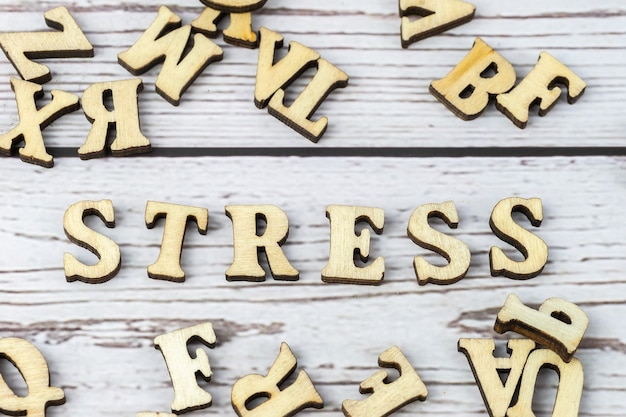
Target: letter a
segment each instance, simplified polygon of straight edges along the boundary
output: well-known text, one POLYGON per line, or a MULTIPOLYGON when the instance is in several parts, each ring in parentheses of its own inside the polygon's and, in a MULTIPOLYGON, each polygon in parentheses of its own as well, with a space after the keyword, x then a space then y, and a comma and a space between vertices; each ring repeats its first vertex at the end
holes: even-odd
POLYGON ((458 351, 464 353, 468 361, 488 412, 491 417, 504 417, 512 401, 517 387, 522 376, 527 359, 536 346, 532 340, 526 339, 513 339, 508 341, 506 348, 511 357, 494 357, 495 343, 493 339, 460 339, 458 343, 458 351), (501 381, 500 372, 508 374, 505 382, 501 381))
POLYGON ((474 17, 475 10, 475 6, 469 3, 458 0, 400 0, 401 29, 402 47, 407 48, 410 44, 445 31, 468 22, 474 17), (412 22, 410 21, 408 15, 417 15, 422 17, 412 22))
POLYGON ((17 397, 0 374, 0 412, 13 416, 44 417, 46 408, 51 405, 61 405, 65 403, 64 391, 60 388, 50 386, 50 379, 48 366, 46 360, 36 347, 26 340, 15 338, 2 338, 0 342, 0 357, 7 359, 15 366, 24 379, 28 389, 28 395, 24 397, 17 397))

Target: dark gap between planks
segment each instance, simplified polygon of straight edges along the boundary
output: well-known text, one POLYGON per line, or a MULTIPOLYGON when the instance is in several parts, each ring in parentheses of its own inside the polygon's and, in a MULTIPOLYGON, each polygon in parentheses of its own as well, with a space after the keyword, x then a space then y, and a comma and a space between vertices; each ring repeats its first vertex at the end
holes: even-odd
MULTIPOLYGON (((404 158, 439 158, 490 157, 581 157, 626 156, 626 147, 555 147, 551 148, 537 147, 509 147, 487 148, 483 147, 471 148, 441 148, 437 147, 425 148, 376 148, 372 147, 346 148, 287 148, 283 147, 277 148, 236 147, 231 148, 153 148, 151 153, 137 155, 132 157, 248 157, 363 157, 404 158)), ((47 149, 50 154, 57 158, 78 157, 77 148, 63 147, 51 147, 47 149)))

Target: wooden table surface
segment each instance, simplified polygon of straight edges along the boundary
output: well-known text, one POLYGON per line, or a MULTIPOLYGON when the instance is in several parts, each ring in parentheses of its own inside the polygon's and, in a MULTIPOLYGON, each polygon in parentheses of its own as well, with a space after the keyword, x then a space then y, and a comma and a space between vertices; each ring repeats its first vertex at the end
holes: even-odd
MULTIPOLYGON (((0 337, 23 337, 36 345, 48 360, 53 385, 64 388, 68 403, 48 409, 48 416, 131 416, 140 411, 168 411, 174 392, 161 354, 152 348, 154 336, 210 320, 219 342, 208 354, 215 374, 206 388, 214 397, 213 407, 189 415, 233 415, 229 390, 237 379, 250 373, 265 373, 286 341, 326 402, 323 410, 305 410, 300 415, 341 415, 341 401, 362 398, 357 386, 377 369, 378 354, 398 344, 429 388, 428 400, 402 408, 397 415, 480 416, 488 415, 465 357, 455 348, 459 338, 496 337, 501 354, 510 335, 498 336, 493 330, 496 314, 510 292, 518 294, 527 304, 537 305, 550 297, 562 297, 581 306, 591 322, 577 355, 586 369, 580 416, 624 416, 626 407, 626 329, 621 320, 626 311, 626 224, 621 217, 626 201, 624 145, 626 81, 626 3, 618 0, 589 1, 569 0, 510 2, 475 0, 476 16, 469 24, 401 49, 397 1, 270 0, 254 17, 254 27, 265 26, 314 49, 351 76, 349 87, 334 91, 316 114, 329 116, 329 131, 314 145, 253 104, 257 51, 234 47, 217 38, 224 51, 224 61, 210 65, 186 93, 179 108, 169 104, 153 91, 158 66, 142 76, 146 88, 140 95, 141 124, 155 151, 149 156, 81 161, 75 154, 91 127, 81 110, 62 118, 43 132, 49 150, 55 157, 55 168, 47 169, 21 162, 18 157, 0 159, 0 337), (572 107, 563 98, 547 117, 532 115, 527 129, 521 131, 491 105, 480 119, 467 123, 457 118, 427 92, 430 82, 447 74, 465 55, 478 35, 513 64, 520 79, 532 69, 541 51, 549 51, 588 83, 587 93, 572 107), (298 282, 227 283, 224 273, 232 261, 232 226, 223 209, 227 204, 273 204, 283 209, 290 219, 290 236, 283 250, 301 275, 298 282), (328 259, 329 227, 324 208, 332 203, 384 208, 385 232, 372 238, 372 257, 385 256, 385 281, 378 287, 324 284, 319 276, 328 259), (550 247, 549 262, 540 276, 524 282, 489 275, 488 248, 508 246, 491 233, 488 220, 495 203, 509 196, 542 198, 545 218, 537 233, 550 247), (437 263, 437 257, 413 244, 405 232, 410 214, 418 205, 454 200, 460 216, 459 228, 450 233, 467 243, 473 255, 469 276, 451 286, 418 286, 411 259, 420 254, 437 263), (63 212, 76 201, 112 199, 116 213, 116 229, 107 229, 96 219, 87 223, 120 244, 123 260, 119 275, 103 285, 65 282, 62 253, 70 252, 87 263, 96 258, 68 241, 63 232, 63 212), (148 279, 146 269, 157 258, 163 227, 147 230, 143 216, 148 199, 208 208, 209 234, 202 236, 189 227, 181 260, 188 279, 182 284, 148 279)), ((79 95, 92 83, 133 77, 117 63, 117 54, 130 46, 155 18, 159 3, 79 0, 66 2, 1 0, 0 27, 3 32, 45 30, 43 12, 60 4, 68 7, 95 48, 95 58, 46 60, 54 74, 43 90, 60 89, 79 95)), ((8 78, 18 74, 3 56, 0 65, 0 131, 6 131, 19 120, 8 78)), ((535 396, 536 415, 550 415, 557 379, 554 372, 544 371, 535 396)), ((189 23, 204 7, 196 0, 181 0, 169 6, 189 23)), ((4 363, 0 370, 25 392, 14 368, 4 363)))

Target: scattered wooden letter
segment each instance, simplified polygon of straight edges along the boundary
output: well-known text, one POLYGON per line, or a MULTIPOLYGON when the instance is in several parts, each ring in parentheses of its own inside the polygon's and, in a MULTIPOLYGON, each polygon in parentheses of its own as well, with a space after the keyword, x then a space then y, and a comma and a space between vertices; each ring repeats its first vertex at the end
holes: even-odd
POLYGON ((410 44, 466 23, 473 19, 475 11, 475 6, 467 2, 459 0, 399 0, 401 22, 401 31, 402 47, 407 49, 410 44), (411 15, 416 15, 422 17, 412 22, 409 17, 411 15))
POLYGON ((279 355, 268 371, 267 376, 255 374, 247 375, 235 382, 232 389, 231 400, 233 408, 239 417, 261 417, 265 416, 280 417, 289 417, 306 408, 312 407, 318 409, 323 408, 323 401, 306 372, 300 371, 294 383, 281 390, 279 386, 295 371, 297 364, 296 358, 287 344, 282 342, 279 355), (260 397, 268 398, 267 400, 253 408, 249 408, 250 401, 260 397))
POLYGON ((489 253, 491 276, 498 276, 502 275, 509 278, 521 280, 533 278, 540 274, 547 262, 548 256, 548 247, 543 240, 515 223, 512 217, 512 213, 517 212, 524 214, 530 221, 533 226, 539 227, 543 219, 543 212, 541 199, 537 198, 526 199, 515 197, 511 197, 502 200, 494 207, 490 219, 490 226, 494 234, 500 239, 510 244, 522 253, 525 259, 524 261, 516 261, 508 258, 500 248, 492 247, 489 253))
POLYGON ((11 77, 11 85, 16 97, 17 108, 19 117, 19 124, 8 132, 0 135, 0 153, 7 156, 12 154, 16 144, 23 141, 25 146, 19 149, 19 154, 22 161, 50 168, 54 165, 53 157, 47 152, 42 134, 42 130, 59 118, 80 108, 78 96, 58 90, 52 90, 52 101, 38 110, 35 101, 43 96, 43 87, 37 84, 11 77))
POLYGON ((569 362, 575 353, 588 326, 589 319, 581 308, 570 302, 556 297, 545 300, 538 310, 525 306, 516 294, 510 294, 507 298, 505 304, 499 312, 494 327, 495 332, 502 334, 508 331, 512 331, 534 340, 538 343, 555 351, 564 361, 569 362))
POLYGON ((226 272, 227 281, 243 280, 260 282, 265 280, 266 273, 259 263, 258 252, 263 250, 266 255, 268 264, 273 278, 279 280, 298 280, 300 274, 289 262, 281 248, 288 236, 288 218, 284 212, 276 206, 266 205, 234 206, 225 206, 226 215, 231 219, 233 226, 233 241, 234 253, 233 262, 226 272), (266 223, 266 228, 262 235, 258 233, 257 223, 260 219, 266 223))
POLYGON ((149 278, 180 282, 185 282, 185 274, 180 264, 187 222, 195 220, 199 233, 203 235, 207 234, 208 220, 208 209, 153 201, 148 201, 146 205, 145 216, 146 225, 148 229, 153 229, 159 219, 165 218, 164 231, 159 256, 156 262, 149 266, 147 270, 149 278))
POLYGON ((83 201, 73 204, 66 210, 63 223, 66 236, 73 243, 87 249, 98 257, 99 261, 94 265, 86 265, 79 261, 71 253, 65 253, 63 258, 65 274, 68 283, 78 280, 86 283, 95 284, 106 282, 117 274, 121 265, 121 255, 119 247, 114 241, 88 228, 84 223, 85 216, 97 215, 109 229, 115 227, 114 209, 111 200, 101 200, 99 201, 83 201))
POLYGON ((228 13, 230 22, 228 27, 223 32, 224 40, 228 43, 239 46, 252 49, 258 47, 258 36, 252 29, 252 12, 258 10, 265 4, 267 0, 253 0, 249 1, 227 0, 199 0, 207 6, 199 17, 191 23, 192 27, 196 30, 210 37, 216 37, 218 32, 217 23, 220 20, 228 13))
POLYGON ((215 346, 216 338, 211 322, 201 324, 158 336, 154 340, 155 348, 160 350, 166 363, 173 386, 175 395, 171 407, 173 413, 180 414, 194 410, 202 409, 210 406, 212 402, 212 396, 198 385, 196 375, 201 375, 207 382, 211 378, 212 372, 207 354, 203 349, 199 348, 195 351, 195 357, 190 357, 188 349, 188 343, 198 341, 211 348, 215 346))
POLYGON ((509 408, 506 415, 510 417, 527 417, 535 415, 532 409, 533 396, 535 391, 536 380, 540 370, 546 368, 555 370, 559 378, 559 382, 553 410, 551 415, 557 417, 577 417, 583 388, 584 373, 582 363, 577 359, 573 357, 569 363, 564 362, 556 353, 548 349, 539 349, 532 352, 525 364, 517 401, 513 407, 509 408))
POLYGON ((443 78, 432 82, 430 86, 430 92, 457 116, 464 120, 472 120, 479 116, 485 109, 493 96, 509 91, 514 86, 516 79, 515 70, 511 64, 480 38, 476 38, 472 49, 454 69, 443 78))
POLYGON ((44 417, 46 408, 53 405, 61 405, 65 403, 65 395, 61 388, 50 386, 50 376, 47 362, 39 350, 29 342, 23 339, 15 338, 1 338, 0 343, 0 357, 9 360, 20 373, 26 384, 28 392, 27 396, 17 396, 0 374, 0 412, 11 416, 44 417))
POLYGON ((276 49, 282 48, 283 42, 283 37, 277 33, 262 27, 260 31, 260 42, 255 91, 255 103, 257 107, 262 109, 269 105, 269 113, 283 122, 311 141, 317 143, 326 131, 328 124, 328 119, 324 116, 315 121, 310 119, 320 105, 333 90, 347 86, 348 82, 348 75, 320 57, 317 52, 296 42, 290 42, 288 54, 276 63, 275 56, 276 49), (311 81, 288 108, 284 105, 285 89, 306 70, 317 66, 317 72, 311 81))
POLYGON ((536 346, 534 341, 527 339, 512 339, 508 341, 507 348, 510 358, 494 357, 495 349, 495 343, 493 339, 460 339, 458 343, 458 351, 464 353, 468 361, 490 417, 504 417, 513 400, 516 389, 522 376, 527 359, 536 346), (506 382, 501 380, 501 373, 506 374, 506 382))
POLYGON ((193 39, 193 47, 185 54, 188 42, 191 35, 191 25, 181 26, 181 18, 164 6, 161 6, 156 19, 131 48, 119 54, 118 59, 119 64, 135 75, 140 75, 162 60, 163 64, 156 81, 156 89, 158 93, 174 106, 179 105, 181 97, 186 90, 208 65, 223 58, 223 52, 221 48, 205 36, 201 34, 194 34, 193 39))
POLYGON ((443 285, 455 283, 465 276, 469 268, 471 260, 471 254, 467 245, 460 240, 437 231, 429 226, 428 220, 433 217, 440 218, 452 229, 456 229, 459 221, 458 214, 454 202, 448 201, 440 204, 429 204, 423 205, 414 210, 409 220, 407 232, 412 241, 421 247, 435 252, 444 257, 450 263, 445 266, 436 266, 429 263, 422 257, 416 256, 414 260, 414 269, 420 286, 430 282, 443 285))
POLYGON ((359 390, 361 394, 373 394, 362 401, 347 400, 342 403, 342 411, 348 417, 384 417, 389 415, 408 404, 418 400, 423 402, 428 394, 428 390, 417 373, 397 346, 393 347, 380 354, 378 362, 380 367, 393 368, 399 372, 399 378, 392 382, 387 382, 388 374, 383 370, 377 372, 362 382, 359 390))
POLYGON ((0 33, 0 46, 19 74, 24 80, 39 83, 46 83, 52 78, 49 68, 41 64, 35 63, 30 59, 53 58, 94 57, 94 49, 66 7, 57 7, 48 11, 44 14, 46 25, 61 32, 22 32, 0 33))
POLYGON ((555 85, 559 84, 568 88, 567 103, 574 104, 583 94, 587 84, 568 68, 546 52, 542 52, 535 67, 514 89, 507 93, 499 95, 496 99, 496 107, 504 114, 517 126, 522 129, 526 127, 529 116, 529 108, 534 104, 539 103, 539 116, 545 116, 558 101, 562 90, 555 85))
POLYGON ((384 210, 379 208, 331 205, 326 208, 326 215, 330 222, 330 251, 328 263, 321 272, 323 282, 336 283, 380 285, 383 281, 385 268, 383 256, 376 258, 371 264, 364 267, 357 267, 354 262, 354 257, 357 252, 364 263, 368 261, 370 249, 370 233, 368 229, 364 229, 356 236, 355 231, 355 225, 364 222, 368 223, 377 234, 382 234, 384 223, 384 210))
POLYGON ((209 7, 225 12, 234 13, 238 13, 255 11, 263 7, 267 0, 199 0, 204 4, 209 7))
POLYGON ((86 89, 82 96, 81 103, 86 117, 93 126, 84 144, 79 148, 78 152, 81 159, 90 159, 104 156, 106 152, 107 135, 115 128, 115 136, 110 146, 111 151, 113 156, 125 156, 148 152, 152 149, 149 139, 145 137, 141 131, 138 107, 138 93, 144 89, 141 79, 133 79, 99 83, 93 84, 86 89), (106 107, 104 101, 108 94, 112 98, 113 108, 110 112, 106 107))

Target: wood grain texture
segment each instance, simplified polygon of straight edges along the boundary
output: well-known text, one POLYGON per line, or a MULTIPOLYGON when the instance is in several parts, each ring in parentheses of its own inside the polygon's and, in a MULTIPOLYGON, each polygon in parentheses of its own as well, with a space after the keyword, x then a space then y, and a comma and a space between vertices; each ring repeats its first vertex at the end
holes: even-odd
POLYGON ((415 257, 413 263, 417 280, 420 285, 431 283, 446 285, 455 283, 465 276, 470 266, 471 260, 471 252, 465 243, 457 239, 430 227, 429 218, 440 218, 450 229, 457 229, 459 221, 458 214, 454 202, 448 201, 440 204, 432 203, 422 205, 414 210, 409 220, 407 228, 407 234, 412 241, 421 247, 433 251, 446 259, 447 264, 442 266, 432 265, 419 255, 415 257))
POLYGON ((297 359, 286 342, 281 342, 279 355, 267 372, 267 375, 253 374, 246 375, 235 382, 232 389, 231 401, 233 408, 239 417, 260 417, 264 416, 291 417, 306 408, 312 408, 319 409, 323 408, 324 403, 307 373, 300 369, 292 383, 284 383, 295 373, 297 366, 297 359), (253 399, 264 398, 263 402, 254 404, 253 399))
POLYGON ((53 405, 61 405, 65 403, 65 396, 63 390, 57 387, 50 386, 50 380, 49 371, 46 360, 36 347, 26 340, 12 337, 0 339, 0 357, 12 363, 17 368, 24 379, 28 392, 27 396, 17 395, 4 379, 0 379, 0 389, 2 401, 2 412, 8 415, 26 415, 34 417, 44 417, 46 409, 53 405))
POLYGON ((379 355, 378 364, 381 368, 394 368, 398 374, 398 379, 391 381, 387 370, 381 369, 360 383, 359 390, 360 394, 372 394, 363 400, 347 400, 342 403, 342 410, 347 417, 384 417, 389 415, 409 404, 416 401, 424 401, 428 394, 428 390, 415 370, 397 346, 393 346, 379 355))
MULTIPOLYGON (((0 337, 24 337, 43 351, 51 371, 51 384, 66 391, 67 404, 47 410, 49 417, 73 415, 104 417, 168 411, 173 392, 165 361, 152 345, 156 336, 211 321, 218 341, 210 354, 213 377, 206 387, 213 397, 212 407, 189 415, 233 416, 230 391, 236 380, 252 373, 265 374, 282 342, 286 342, 324 400, 324 410, 304 410, 297 415, 340 415, 342 401, 355 398, 359 384, 379 369, 373 359, 390 346, 398 345, 430 391, 426 402, 406 405, 396 415, 483 416, 487 413, 466 358, 456 350, 459 338, 496 338, 500 357, 509 336, 493 332, 494 319, 510 292, 534 308, 548 298, 558 296, 581 306, 591 321, 576 355, 586 369, 580 417, 626 415, 626 333, 620 319, 626 312, 626 224, 619 219, 626 204, 625 157, 523 157, 523 151, 507 158, 310 158, 280 157, 102 158, 83 162, 77 158, 57 158, 53 171, 23 163, 17 158, 0 158, 0 337), (289 217, 290 235, 281 249, 300 275, 299 281, 228 282, 224 274, 233 261, 232 223, 224 213, 225 205, 273 204, 281 208, 289 217), (385 233, 371 236, 371 258, 385 258, 385 278, 379 287, 323 283, 320 276, 329 256, 330 226, 324 210, 330 204, 378 207, 385 209, 385 233), (490 276, 488 248, 500 245, 511 258, 522 257, 498 239, 489 229, 489 216, 497 201, 512 196, 542 198, 545 220, 535 232, 551 249, 548 261, 540 276, 524 282, 490 276), (119 243, 123 261, 118 276, 99 286, 64 281, 63 252, 71 252, 82 261, 96 263, 96 257, 68 241, 63 232, 63 213, 74 202, 107 198, 115 204, 116 228, 108 229, 97 219, 86 219, 89 226, 119 243), (411 214, 419 205, 454 200, 461 221, 454 231, 434 220, 432 227, 466 242, 471 252, 470 270, 462 280, 449 286, 418 285, 412 263, 417 255, 436 265, 442 260, 412 242, 405 231, 411 214), (208 208, 210 217, 207 236, 189 232, 183 245, 182 267, 188 276, 184 284, 148 279, 145 270, 158 256, 163 232, 145 228, 143 211, 150 200, 208 208)), ((460 157, 479 147, 576 147, 583 154, 587 148, 624 147, 623 100, 626 93, 624 43, 626 6, 622 0, 595 2, 559 0, 510 3, 476 0, 476 16, 471 22, 402 50, 397 0, 376 2, 272 0, 252 15, 253 29, 265 26, 315 50, 350 76, 350 86, 332 93, 318 111, 331 120, 324 138, 316 146, 253 105, 258 51, 230 46, 219 35, 215 41, 224 51, 224 61, 209 66, 190 87, 176 109, 154 92, 158 67, 141 75, 146 88, 138 98, 142 130, 155 149, 185 147, 205 149, 251 148, 349 149, 454 147, 460 157), (491 104, 478 120, 466 123, 449 112, 427 91, 429 83, 444 76, 465 56, 479 35, 512 63, 520 79, 532 69, 540 52, 546 50, 588 83, 587 91, 575 106, 565 105, 565 96, 544 120, 532 114, 527 129, 520 131, 491 104)), ((77 0, 67 5, 95 49, 95 58, 46 59, 54 76, 43 90, 59 89, 80 96, 91 84, 128 79, 128 72, 117 64, 117 54, 129 48, 155 18, 159 3, 77 0)), ((0 1, 1 31, 23 31, 41 27, 43 12, 59 5, 51 0, 0 1)), ((91 125, 80 111, 61 118, 43 132, 48 147, 76 149, 84 143, 91 125)), ((19 121, 8 78, 17 74, 9 61, 0 60, 0 131, 6 131, 19 121)), ((534 404, 545 415, 554 403, 556 377, 541 372, 534 404)), ((187 24, 198 17, 203 7, 198 0, 180 0, 170 7, 187 24)), ((14 385, 17 373, 0 360, 0 369, 14 385)), ((290 89, 286 104, 295 99, 298 88, 290 89)))
POLYGON ((56 31, 51 30, 40 32, 33 31, 29 32, 7 32, 0 34, 0 47, 24 80, 42 84, 48 82, 52 76, 48 67, 42 64, 36 63, 31 59, 54 58, 93 57, 94 53, 93 47, 86 38, 66 7, 61 6, 44 12, 44 17, 47 25, 56 31))
POLYGON ((184 282, 185 274, 180 265, 180 261, 187 223, 191 222, 195 223, 200 234, 206 234, 208 222, 208 210, 204 208, 164 203, 149 200, 146 205, 145 218, 147 229, 153 229, 159 219, 164 219, 163 226, 163 237, 158 259, 148 267, 148 277, 156 279, 162 279, 177 282, 184 282))
POLYGON ((588 327, 589 319, 581 308, 576 305, 558 297, 552 297, 543 302, 537 310, 525 306, 515 294, 510 294, 503 307, 498 313, 494 328, 496 332, 502 334, 508 331, 512 331, 525 336, 554 351, 566 362, 570 362, 574 355, 588 327))
MULTIPOLYGON (((338 415, 343 400, 354 399, 359 383, 378 370, 372 358, 394 344, 400 347, 430 391, 427 402, 405 406, 397 415, 483 416, 486 412, 466 358, 455 350, 459 338, 495 337, 500 350, 508 338, 494 333, 493 323, 508 294, 515 293, 533 308, 549 297, 558 296, 579 305, 590 318, 590 325, 577 353, 586 373, 580 416, 623 416, 626 385, 626 333, 619 318, 626 313, 625 248, 626 225, 614 219, 626 204, 624 158, 482 158, 452 159, 326 158, 137 158, 84 161, 60 158, 55 172, 10 160, 11 173, 0 178, 0 240, 3 251, 0 264, 0 335, 26 338, 41 349, 51 368, 52 384, 66 390, 67 404, 48 411, 50 417, 72 414, 100 416, 133 414, 138 411, 167 411, 173 393, 166 366, 151 342, 157 335, 206 322, 213 323, 218 343, 210 353, 213 376, 208 386, 214 405, 200 414, 231 415, 230 390, 236 380, 251 373, 265 374, 282 341, 289 343, 301 369, 306 370, 324 400, 325 409, 313 412, 338 415), (289 216, 290 234, 282 250, 300 273, 300 281, 251 283, 226 282, 225 273, 232 261, 232 224, 223 212, 226 204, 264 204, 277 204, 289 216), (382 284, 376 287, 322 283, 320 273, 328 259, 330 226, 324 210, 329 203, 360 205, 385 208, 385 230, 381 236, 372 234, 371 257, 385 256, 386 274, 382 284), (489 275, 488 248, 501 243, 489 230, 489 215, 497 201, 512 195, 542 197, 545 220, 536 232, 550 248, 550 258, 541 276, 524 282, 489 275), (413 243, 405 232, 411 212, 422 203, 455 200, 461 222, 455 231, 440 228, 468 244, 473 258, 467 277, 451 286, 418 285, 412 266, 413 256, 436 257, 413 243), (64 282, 61 256, 66 250, 87 261, 96 259, 64 238, 62 214, 74 201, 110 197, 116 208, 116 228, 107 229, 95 219, 91 226, 119 243, 124 261, 117 277, 99 286, 64 282), (146 269, 157 257, 163 232, 144 228, 144 208, 149 199, 209 208, 208 235, 189 233, 185 241, 182 266, 188 274, 184 285, 146 278, 146 269), (17 178, 33 178, 26 189, 17 178), (104 190, 97 178, 113 185, 104 190)), ((554 380, 541 375, 536 403, 542 411, 552 408, 554 380)))
MULTIPOLYGON (((265 26, 313 49, 350 76, 350 85, 330 95, 317 112, 329 116, 330 125, 323 139, 316 146, 253 105, 257 51, 228 45, 219 37, 215 41, 224 51, 224 61, 210 65, 189 88, 178 108, 173 108, 155 92, 154 85, 159 68, 152 69, 142 76, 146 88, 139 104, 144 132, 154 147, 229 147, 233 146, 272 147, 374 147, 591 146, 623 146, 622 99, 626 91, 623 75, 626 71, 626 55, 622 53, 626 12, 626 4, 619 0, 608 0, 598 3, 577 0, 531 1, 505 6, 489 0, 475 0, 476 16, 471 22, 422 41, 406 50, 400 47, 400 20, 397 0, 386 0, 372 4, 355 0, 341 2, 273 0, 253 14, 253 28, 265 26), (526 131, 520 131, 491 104, 480 119, 470 122, 458 120, 427 92, 430 82, 444 76, 466 55, 478 35, 512 63, 520 79, 533 68, 541 51, 547 51, 588 83, 587 92, 575 106, 568 106, 564 96, 546 118, 537 117, 534 109, 526 131)), ((46 61, 55 76, 45 87, 60 89, 79 95, 91 84, 128 78, 129 73, 117 64, 117 54, 129 48, 157 16, 158 5, 135 1, 104 0, 96 3, 81 0, 72 3, 71 12, 95 48, 95 58, 53 59, 46 61)), ((56 6, 55 1, 0 2, 0 25, 3 31, 18 31, 41 27, 42 12, 56 6)), ((66 116, 46 132, 46 143, 51 146, 78 147, 84 143, 90 124, 78 113, 66 116)), ((0 83, 0 130, 5 130, 17 121, 14 99, 9 84, 0 83)), ((172 8, 187 24, 199 16, 203 6, 198 0, 180 0, 172 8)), ((0 80, 17 74, 8 60, 0 60, 0 80)), ((296 97, 298 88, 294 88, 287 101, 296 97)))
POLYGON ((217 340, 211 323, 207 322, 157 336, 154 341, 155 347, 160 350, 167 365, 174 391, 174 399, 171 405, 172 411, 176 414, 180 414, 209 407, 213 401, 210 394, 198 385, 197 377, 202 378, 206 381, 210 381, 212 374, 208 355, 203 348, 197 348, 192 356, 188 345, 195 341, 207 348, 213 348, 217 340))

